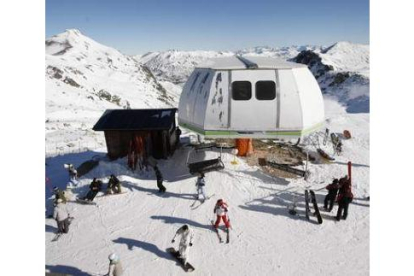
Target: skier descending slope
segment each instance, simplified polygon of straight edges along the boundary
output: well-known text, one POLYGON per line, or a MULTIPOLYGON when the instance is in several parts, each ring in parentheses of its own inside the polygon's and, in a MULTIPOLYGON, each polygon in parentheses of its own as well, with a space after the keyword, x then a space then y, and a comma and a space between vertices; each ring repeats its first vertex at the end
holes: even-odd
POLYGON ((196 185, 197 189, 197 198, 203 202, 207 199, 205 192, 205 186, 204 173, 200 173, 198 178, 197 179, 196 185), (200 198, 200 195, 204 196, 203 197, 202 201, 200 198))
POLYGON ((179 254, 178 258, 182 259, 183 260, 183 264, 185 267, 189 258, 189 251, 188 246, 192 247, 192 243, 194 236, 192 229, 190 229, 188 225, 184 225, 178 229, 172 240, 172 243, 176 242, 175 241, 176 235, 181 236, 181 239, 179 245, 179 251, 178 249, 179 254))
POLYGON ((228 205, 221 199, 219 199, 216 204, 214 208, 214 213, 215 213, 217 217, 214 227, 217 228, 218 228, 219 224, 222 219, 227 229, 231 228, 230 227, 230 223, 228 220, 227 214, 228 210, 228 205))
POLYGON ((217 218, 215 223, 214 226, 219 237, 220 242, 221 242, 221 238, 218 232, 218 228, 221 220, 223 220, 224 223, 226 227, 226 232, 227 234, 226 239, 226 243, 229 243, 230 236, 229 235, 230 222, 227 214, 228 210, 228 205, 221 199, 219 199, 216 204, 214 208, 214 213, 216 214, 217 218))

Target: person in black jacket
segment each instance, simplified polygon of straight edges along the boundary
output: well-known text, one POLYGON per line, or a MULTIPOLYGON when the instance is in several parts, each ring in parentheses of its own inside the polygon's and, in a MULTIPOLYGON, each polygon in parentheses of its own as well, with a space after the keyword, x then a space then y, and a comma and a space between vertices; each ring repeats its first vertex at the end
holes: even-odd
POLYGON ((338 179, 334 179, 332 183, 326 186, 326 188, 328 191, 328 193, 325 198, 324 203, 324 209, 327 209, 329 212, 332 211, 334 203, 335 200, 339 189, 339 181, 338 179), (329 210, 328 207, 328 201, 329 203, 329 210))
POLYGON ((154 166, 154 171, 156 175, 157 181, 157 187, 159 188, 159 192, 160 192, 164 193, 166 190, 167 189, 163 186, 162 182, 163 184, 163 177, 160 171, 157 166, 154 166))
POLYGON ((88 200, 89 201, 93 201, 93 200, 97 194, 101 189, 102 185, 102 183, 101 181, 96 179, 97 178, 93 178, 93 180, 89 186, 90 190, 84 199, 88 200))
POLYGON ((338 205, 339 205, 336 218, 337 221, 340 221, 342 215, 342 220, 346 220, 348 213, 348 208, 353 199, 353 194, 351 188, 350 182, 349 182, 348 178, 344 178, 342 182, 340 179, 340 188, 338 198, 338 205))

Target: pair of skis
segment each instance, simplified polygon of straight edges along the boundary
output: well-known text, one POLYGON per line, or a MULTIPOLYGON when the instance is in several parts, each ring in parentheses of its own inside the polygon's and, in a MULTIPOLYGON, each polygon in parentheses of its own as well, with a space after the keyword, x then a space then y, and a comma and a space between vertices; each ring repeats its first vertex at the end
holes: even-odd
POLYGON ((322 224, 323 222, 316 199, 315 192, 312 190, 305 190, 305 199, 306 211, 305 209, 307 219, 310 220, 310 201, 312 202, 314 210, 314 214, 317 218, 319 224, 322 224))
MULTIPOLYGON (((58 232, 51 241, 53 242, 58 241, 58 240, 62 235, 64 233, 58 232)), ((68 224, 70 225, 74 218, 75 217, 69 217, 69 219, 68 224)))
MULTIPOLYGON (((211 222, 213 229, 214 232, 216 233, 220 243, 223 243, 223 240, 218 230, 218 228, 215 228, 215 225, 213 219, 211 222)), ((225 231, 226 233, 226 243, 228 244, 230 241, 229 227, 228 229, 227 227, 225 231)))

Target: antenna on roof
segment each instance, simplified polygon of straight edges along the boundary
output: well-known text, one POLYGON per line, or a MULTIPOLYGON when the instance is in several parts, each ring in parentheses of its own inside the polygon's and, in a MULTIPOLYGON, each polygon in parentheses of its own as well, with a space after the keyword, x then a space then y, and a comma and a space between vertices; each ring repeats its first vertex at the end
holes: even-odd
POLYGON ((247 69, 258 69, 258 65, 255 63, 239 55, 236 55, 237 58, 245 65, 247 69))

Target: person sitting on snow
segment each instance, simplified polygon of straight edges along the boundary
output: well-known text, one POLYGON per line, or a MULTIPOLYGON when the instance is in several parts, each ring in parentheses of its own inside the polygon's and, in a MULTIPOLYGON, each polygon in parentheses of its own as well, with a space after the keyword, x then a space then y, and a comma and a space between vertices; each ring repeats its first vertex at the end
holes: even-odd
POLYGON ((57 205, 57 201, 60 199, 64 202, 62 203, 66 203, 65 192, 61 190, 57 187, 55 186, 53 189, 55 197, 54 202, 55 207, 57 205))
POLYGON ((63 200, 59 198, 57 201, 57 205, 56 205, 54 210, 53 217, 56 220, 58 228, 58 233, 62 234, 63 233, 68 233, 69 229, 69 218, 70 216, 67 210, 66 206, 67 205, 63 203, 63 200))
POLYGON ((192 240, 193 242, 194 235, 192 229, 191 230, 187 224, 179 228, 176 232, 171 242, 174 243, 177 235, 181 236, 178 253, 180 253, 179 254, 178 258, 183 259, 184 266, 185 265, 186 265, 189 258, 189 251, 188 246, 192 246, 193 245, 192 240))
POLYGON ((123 269, 120 260, 119 256, 115 253, 113 253, 108 256, 109 261, 110 261, 109 265, 109 269, 108 274, 104 275, 107 276, 121 276, 123 273, 123 269))
POLYGON ((214 213, 215 213, 217 217, 214 227, 217 228, 218 228, 219 225, 221 220, 223 220, 227 230, 230 228, 230 222, 229 222, 227 214, 228 210, 228 205, 221 199, 219 199, 216 204, 214 208, 214 213))
POLYGON ((207 198, 205 194, 205 181, 204 177, 205 177, 204 173, 200 173, 198 178, 197 179, 196 185, 197 189, 197 199, 200 199, 200 195, 204 196, 203 197, 202 202, 204 202, 207 198))
POLYGON ((325 198, 324 203, 324 209, 327 209, 329 212, 332 211, 334 203, 335 200, 339 189, 339 181, 338 179, 334 179, 332 183, 326 186, 326 188, 328 191, 328 193, 325 198), (328 207, 328 201, 329 203, 329 210, 328 207))
POLYGON ((107 189, 106 193, 109 194, 117 193, 121 193, 121 185, 119 180, 115 175, 111 174, 109 180, 107 189))
POLYGON ((93 180, 89 186, 90 190, 84 199, 88 200, 89 201, 93 201, 98 192, 101 190, 102 183, 101 181, 96 179, 97 178, 93 178, 93 180))

